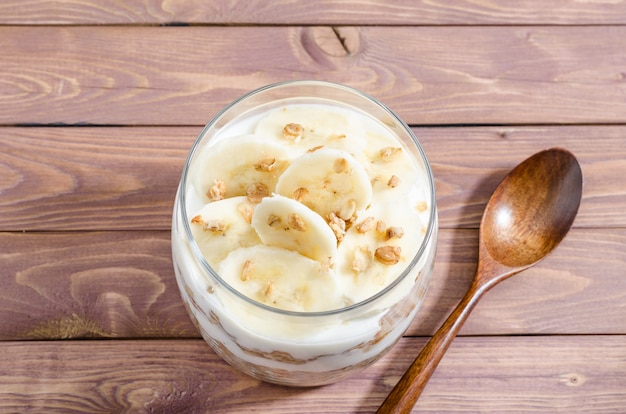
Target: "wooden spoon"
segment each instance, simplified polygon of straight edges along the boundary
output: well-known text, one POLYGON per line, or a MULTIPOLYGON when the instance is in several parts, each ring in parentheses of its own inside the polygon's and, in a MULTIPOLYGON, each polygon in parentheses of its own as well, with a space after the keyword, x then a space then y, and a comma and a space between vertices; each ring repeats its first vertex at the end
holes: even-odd
POLYGON ((503 280, 536 264, 553 250, 567 234, 577 213, 582 194, 582 173, 576 158, 566 150, 554 148, 535 154, 514 168, 499 185, 488 202, 481 221, 479 236, 479 255, 476 273, 469 289, 458 305, 420 353, 379 409, 377 413, 409 413, 436 367, 472 310, 484 293, 503 280))

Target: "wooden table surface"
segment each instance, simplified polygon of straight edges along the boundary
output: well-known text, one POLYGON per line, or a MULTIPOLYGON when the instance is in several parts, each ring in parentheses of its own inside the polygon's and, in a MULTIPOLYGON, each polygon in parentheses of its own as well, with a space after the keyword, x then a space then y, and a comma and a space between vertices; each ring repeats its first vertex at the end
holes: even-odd
POLYGON ((555 252, 539 265, 495 287, 482 300, 447 353, 415 407, 420 412, 626 413, 626 0, 395 1, 218 1, 112 0, 40 1, 2 0, 0 8, 0 412, 91 413, 143 412, 164 413, 374 413, 416 354, 464 294, 475 269, 478 225, 486 200, 499 181, 516 164, 537 151, 554 146, 567 148, 579 158, 584 176, 583 200, 572 230, 555 252), (440 238, 433 280, 422 310, 400 342, 383 359, 353 377, 333 385, 309 389, 286 388, 259 382, 233 370, 209 349, 188 318, 175 283, 170 253, 170 226, 174 196, 188 150, 205 123, 222 107, 247 91, 269 83, 296 79, 319 79, 343 83, 362 90, 384 102, 410 124, 433 164, 440 218, 440 238))

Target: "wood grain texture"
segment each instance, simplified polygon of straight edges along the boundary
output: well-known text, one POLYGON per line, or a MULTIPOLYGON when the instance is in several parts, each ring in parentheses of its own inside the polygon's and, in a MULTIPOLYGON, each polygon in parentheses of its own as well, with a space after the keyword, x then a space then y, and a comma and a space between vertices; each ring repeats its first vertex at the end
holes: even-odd
POLYGON ((147 232, 115 232, 97 233, 73 232, 67 233, 20 234, 0 234, 0 258, 3 268, 0 284, 0 319, 2 323, 0 338, 55 339, 101 337, 197 337, 198 333, 187 317, 173 274, 169 233, 147 232))
MULTIPOLYGON (((107 337, 124 338, 199 337, 185 311, 175 282, 171 260, 169 232, 137 232, 0 233, 0 262, 3 268, 0 278, 0 340, 107 337)), ((535 267, 493 288, 480 302, 462 330, 461 335, 547 334, 626 334, 626 281, 623 270, 626 266, 626 229, 574 229, 551 256, 535 267), (596 257, 605 258, 603 272, 597 272, 596 257)), ((474 271, 477 257, 477 230, 441 230, 433 278, 423 306, 406 335, 431 335, 456 305, 468 287, 474 271)))
MULTIPOLYGON (((266 412, 301 412, 304 406, 309 413, 373 413, 424 342, 423 338, 403 338, 383 359, 355 376, 333 385, 308 389, 288 388, 262 383, 235 371, 222 361, 200 340, 112 341, 4 342, 0 360, 0 412, 66 413, 71 412, 231 413, 266 412)), ((509 407, 517 412, 584 413, 621 413, 626 403, 623 374, 626 369, 626 336, 564 336, 551 338, 532 337, 457 338, 426 388, 416 407, 416 413, 467 412, 501 413, 509 407)))
POLYGON ((212 114, 244 93, 269 83, 295 79, 320 79, 344 83, 375 96, 393 109, 407 122, 415 125, 490 124, 626 123, 626 53, 626 26, 570 26, 390 27, 370 26, 333 28, 316 26, 296 27, 291 26, 133 27, 48 27, 0 26, 0 124, 204 125, 212 114))
POLYGON ((487 199, 502 177, 516 164, 536 151, 559 145, 578 156, 584 175, 583 201, 573 229, 556 251, 538 266, 493 288, 478 304, 422 394, 415 413, 624 413, 626 402, 626 162, 626 0, 397 0, 320 0, 315 2, 243 0, 0 0, 0 344, 0 413, 146 412, 151 413, 373 413, 421 349, 465 293, 477 264, 477 226, 487 199), (316 79, 347 83, 381 100, 412 125, 430 158, 436 181, 441 231, 434 275, 422 309, 396 347, 377 364, 340 384, 310 389, 292 389, 261 383, 235 371, 211 351, 188 318, 175 282, 170 253, 170 224, 174 195, 188 150, 205 123, 220 109, 246 92, 269 83, 296 79, 316 79))
MULTIPOLYGON (((535 267, 513 277, 490 290, 480 301, 461 331, 461 335, 481 335, 488 331, 492 334, 523 334, 528 331, 537 334, 564 333, 579 333, 602 334, 625 323, 626 299, 626 278, 622 269, 626 261, 626 229, 587 229, 571 231, 554 252, 535 267), (603 272, 598 272, 597 257, 604 257, 603 272), (588 315, 591 307, 596 308, 595 316, 588 315)), ((456 230, 451 232, 441 231, 434 274, 424 306, 427 310, 419 314, 407 333, 411 335, 431 334, 440 326, 468 289, 476 267, 478 244, 478 231, 456 230)), ((620 327, 615 333, 624 333, 620 327)))
POLYGON ((170 229, 173 203, 187 153, 201 128, 150 128, 146 129, 126 128, 0 128, 0 190, 2 194, 1 221, 3 230, 106 229, 170 229))
POLYGON ((172 23, 209 24, 339 24, 413 25, 518 24, 621 24, 626 20, 626 2, 619 0, 587 0, 583 2, 568 0, 551 0, 549 7, 539 0, 504 0, 499 2, 456 0, 446 1, 406 0, 390 2, 382 0, 368 1, 347 1, 325 0, 313 2, 242 0, 227 1, 219 0, 174 2, 162 0, 129 0, 122 2, 110 0, 83 0, 69 1, 47 0, 35 2, 25 2, 17 0, 5 0, 0 5, 0 24, 168 24, 172 23))
MULTIPOLYGON (((74 230, 166 230, 170 228, 174 198, 186 156, 201 127, 83 128, 22 128, 0 127, 0 231, 74 230)), ((626 157, 626 126, 582 127, 500 127, 414 128, 414 132, 422 144, 431 162, 436 184, 440 224, 442 228, 477 228, 486 202, 497 185, 510 169, 527 157, 548 147, 559 146, 569 149, 577 156, 582 166, 584 178, 583 201, 574 227, 626 227, 626 165, 622 162, 626 157)))
POLYGON ((625 164, 621 161, 626 158, 626 132, 619 127, 607 126, 567 127, 538 127, 512 126, 485 128, 413 128, 414 133, 422 143, 429 158, 435 176, 440 222, 443 227, 477 227, 487 200, 502 178, 516 165, 524 159, 539 151, 553 147, 561 147, 570 150, 580 162, 583 174, 583 199, 574 226, 593 227, 624 227, 626 219, 626 208, 620 207, 626 200, 625 164))

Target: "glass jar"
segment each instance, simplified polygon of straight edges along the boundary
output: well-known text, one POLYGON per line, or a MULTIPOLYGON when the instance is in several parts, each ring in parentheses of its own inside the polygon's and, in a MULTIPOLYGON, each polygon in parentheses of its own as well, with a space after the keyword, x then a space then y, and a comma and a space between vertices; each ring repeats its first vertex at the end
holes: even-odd
MULTIPOLYGON (((318 81, 293 81, 266 86, 247 94, 226 107, 207 124, 192 147, 183 171, 175 202, 172 227, 172 254, 176 278, 184 304, 200 333, 215 352, 230 364, 243 372, 263 381, 292 386, 316 386, 336 382, 375 362, 393 346, 409 326, 423 302, 431 276, 436 248, 437 230, 437 216, 433 175, 424 151, 408 126, 383 104, 356 90, 342 85, 318 81), (202 161, 202 154, 210 151, 215 142, 251 132, 260 118, 274 109, 314 105, 351 112, 390 136, 412 163, 416 175, 403 185, 409 186, 394 203, 401 206, 410 205, 417 210, 421 226, 408 221, 402 229, 405 237, 417 240, 416 245, 402 251, 403 259, 395 273, 384 285, 367 296, 333 309, 302 311, 282 309, 260 302, 241 292, 217 272, 217 266, 209 264, 192 230, 192 218, 203 203, 193 182, 194 166, 202 161)), ((380 177, 368 170, 373 185, 394 187, 390 182, 378 183, 380 177)), ((354 281, 359 275, 351 274, 342 276, 354 281)), ((376 190, 371 203, 376 203, 376 190)))

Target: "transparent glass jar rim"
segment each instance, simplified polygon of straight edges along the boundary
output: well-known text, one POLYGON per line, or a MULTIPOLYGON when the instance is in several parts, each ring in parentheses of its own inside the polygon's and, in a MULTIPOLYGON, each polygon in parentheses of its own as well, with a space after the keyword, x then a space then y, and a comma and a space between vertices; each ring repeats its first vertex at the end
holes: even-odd
MULTIPOLYGON (((433 173, 427 157, 421 145, 407 124, 385 105, 376 99, 354 88, 342 84, 325 81, 313 80, 298 80, 281 82, 270 84, 251 91, 236 99, 219 111, 206 125, 193 143, 183 168, 178 197, 180 202, 179 207, 186 240, 192 247, 194 258, 200 262, 202 269, 208 273, 223 287, 240 299, 252 305, 269 312, 282 315, 302 317, 322 317, 348 313, 366 306, 377 301, 385 296, 406 278, 425 252, 435 234, 435 228, 437 221, 436 197, 433 173), (187 214, 186 201, 187 180, 193 158, 205 136, 206 132, 220 120, 227 112, 240 103, 261 93, 286 87, 297 87, 299 86, 313 86, 338 89, 355 96, 377 106, 394 119, 405 131, 420 154, 427 175, 430 210, 429 219, 425 235, 417 252, 401 274, 392 282, 383 289, 366 299, 344 307, 325 311, 305 312, 285 310, 267 305, 250 298, 233 287, 222 278, 206 260, 192 234, 189 218, 187 214)), ((304 95, 300 98, 308 98, 304 95)))

